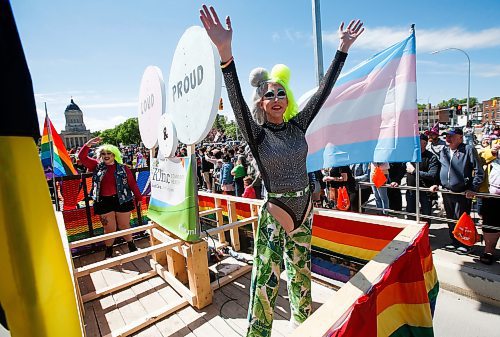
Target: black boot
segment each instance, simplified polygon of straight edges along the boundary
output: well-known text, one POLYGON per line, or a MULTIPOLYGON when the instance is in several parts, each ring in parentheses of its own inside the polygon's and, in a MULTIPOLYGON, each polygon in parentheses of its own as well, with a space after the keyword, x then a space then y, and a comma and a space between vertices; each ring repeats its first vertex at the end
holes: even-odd
POLYGON ((129 241, 127 242, 128 246, 130 252, 133 252, 138 250, 134 242, 135 241, 129 241))
POLYGON ((113 246, 107 246, 105 252, 105 259, 110 258, 114 257, 113 256, 113 246))

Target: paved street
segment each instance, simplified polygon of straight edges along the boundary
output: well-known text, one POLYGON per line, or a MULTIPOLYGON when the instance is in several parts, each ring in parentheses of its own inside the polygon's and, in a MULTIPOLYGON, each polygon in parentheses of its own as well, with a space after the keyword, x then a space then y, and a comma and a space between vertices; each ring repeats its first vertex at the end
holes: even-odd
POLYGON ((434 332, 436 337, 496 337, 500 336, 500 307, 497 307, 481 303, 445 290, 441 290, 438 296, 438 300, 434 320, 434 332))

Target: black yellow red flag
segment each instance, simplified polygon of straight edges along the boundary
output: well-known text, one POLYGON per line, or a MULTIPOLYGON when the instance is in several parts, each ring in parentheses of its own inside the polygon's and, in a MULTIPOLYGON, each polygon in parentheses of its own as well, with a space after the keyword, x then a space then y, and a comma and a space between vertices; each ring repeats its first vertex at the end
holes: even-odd
POLYGON ((40 136, 31 78, 9 1, 0 0, 0 84, 1 119, 0 128, 0 267, 1 274, 0 305, 12 336, 82 336, 83 332, 77 304, 75 289, 57 222, 38 152, 36 142, 40 136))

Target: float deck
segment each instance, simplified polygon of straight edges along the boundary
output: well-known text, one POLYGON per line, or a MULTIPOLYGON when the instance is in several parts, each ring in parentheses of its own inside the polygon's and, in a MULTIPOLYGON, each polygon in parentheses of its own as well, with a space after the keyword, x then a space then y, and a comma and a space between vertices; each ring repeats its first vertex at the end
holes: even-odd
MULTIPOLYGON (((229 337, 245 335, 247 323, 246 318, 249 300, 250 271, 244 274, 221 288, 214 291, 212 304, 200 310, 187 306, 133 335, 138 336, 164 337, 168 336, 213 337, 220 336, 229 337)), ((87 337, 114 336, 111 332, 142 318, 147 314, 153 312, 182 298, 162 279, 158 276, 154 276, 130 287, 84 304, 85 310, 84 320, 87 337)), ((148 261, 150 257, 145 257, 122 265, 94 272, 79 279, 80 288, 82 295, 134 277, 140 273, 144 273, 152 270, 148 261)), ((286 285, 286 274, 282 273, 278 298, 276 305, 272 336, 290 336, 292 329, 289 324, 290 314, 286 285)), ((314 311, 335 293, 334 289, 313 281, 312 290, 314 311)), ((103 260, 104 252, 99 252, 79 257, 73 259, 76 268, 103 260)), ((115 254, 129 252, 125 245, 115 246, 115 254)), ((138 248, 145 248, 149 246, 149 240, 144 239, 137 242, 138 248)))

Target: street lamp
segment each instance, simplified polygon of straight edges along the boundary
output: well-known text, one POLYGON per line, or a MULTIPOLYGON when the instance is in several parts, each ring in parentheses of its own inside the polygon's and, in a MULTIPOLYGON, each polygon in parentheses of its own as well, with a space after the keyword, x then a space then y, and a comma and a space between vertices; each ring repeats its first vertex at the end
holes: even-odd
POLYGON ((436 54, 444 51, 451 50, 456 50, 462 52, 467 57, 468 63, 468 83, 467 102, 467 109, 466 120, 468 124, 469 118, 469 110, 470 90, 470 58, 468 54, 463 50, 458 48, 450 47, 451 48, 446 48, 444 49, 431 52, 431 54, 436 54))

